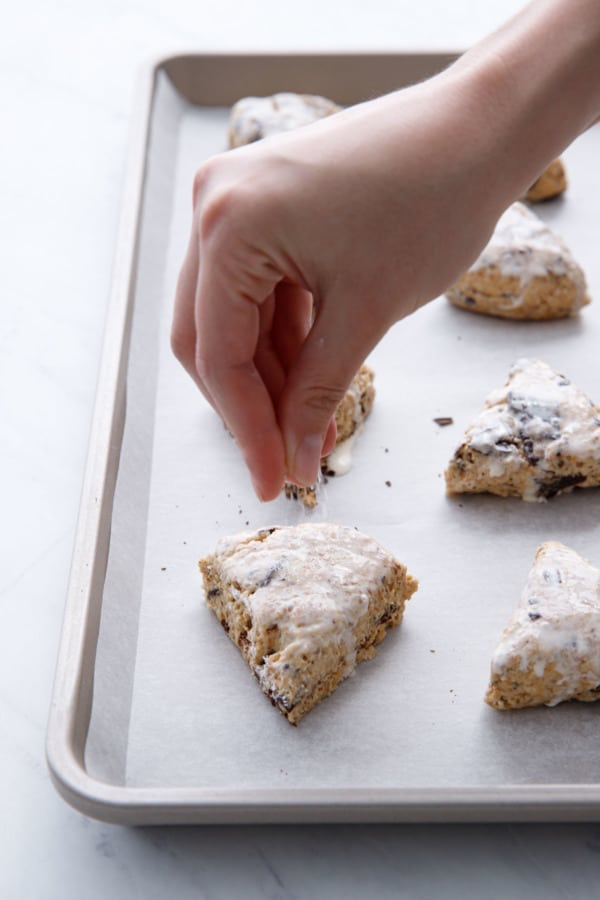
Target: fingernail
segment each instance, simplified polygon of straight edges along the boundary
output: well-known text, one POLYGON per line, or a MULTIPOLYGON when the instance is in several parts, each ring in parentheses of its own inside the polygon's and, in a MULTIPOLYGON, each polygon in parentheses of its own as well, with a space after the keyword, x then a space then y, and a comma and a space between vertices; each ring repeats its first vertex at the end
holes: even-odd
POLYGON ((293 467, 291 475, 294 481, 303 486, 311 486, 317 482, 320 463, 321 450, 323 439, 319 433, 315 435, 308 435, 304 437, 298 446, 293 461, 293 467))

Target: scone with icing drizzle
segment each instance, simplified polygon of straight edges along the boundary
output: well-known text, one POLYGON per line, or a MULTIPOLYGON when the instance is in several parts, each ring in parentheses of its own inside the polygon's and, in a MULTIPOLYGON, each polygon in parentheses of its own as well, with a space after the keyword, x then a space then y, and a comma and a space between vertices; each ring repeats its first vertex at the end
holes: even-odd
POLYGON ((573 315, 589 302, 585 275, 563 240, 534 213, 521 203, 514 203, 501 216, 490 240, 478 258, 464 275, 447 290, 446 295, 454 305, 478 313, 506 318, 534 320, 555 319, 573 315))
MULTIPOLYGON (((336 444, 331 454, 321 460, 321 470, 324 476, 329 477, 346 474, 351 466, 351 453, 353 445, 364 423, 371 411, 375 396, 374 371, 364 363, 354 377, 345 395, 336 410, 335 415, 337 430, 336 444)), ((305 506, 312 508, 317 504, 316 486, 300 487, 287 483, 284 488, 286 497, 302 501, 305 506)))
POLYGON ((498 709, 518 708, 541 705, 553 706, 566 700, 594 701, 600 699, 600 571, 573 550, 558 542, 546 542, 539 547, 518 607, 505 629, 492 658, 490 684, 485 698, 487 703, 498 709))
POLYGON ((488 395, 482 409, 468 428, 445 473, 447 493, 490 493, 505 497, 516 496, 528 501, 541 501, 569 491, 576 487, 592 487, 600 485, 600 409, 578 388, 565 377, 538 360, 520 359, 512 366, 506 385, 488 395))
POLYGON ((563 193, 567 187, 567 179, 564 164, 559 157, 551 163, 542 173, 531 186, 525 195, 525 199, 530 202, 542 202, 556 197, 563 193))
POLYGON ((214 553, 199 561, 207 601, 232 641, 237 645, 265 694, 293 725, 353 673, 358 662, 372 657, 389 629, 401 623, 405 604, 419 586, 402 565, 374 540, 352 528, 332 524, 312 523, 242 533, 219 540, 214 553))
POLYGON ((266 137, 306 125, 339 111, 341 107, 329 99, 316 95, 312 95, 283 92, 271 96, 259 97, 248 96, 239 100, 233 105, 230 113, 229 142, 232 148, 248 144, 266 137))

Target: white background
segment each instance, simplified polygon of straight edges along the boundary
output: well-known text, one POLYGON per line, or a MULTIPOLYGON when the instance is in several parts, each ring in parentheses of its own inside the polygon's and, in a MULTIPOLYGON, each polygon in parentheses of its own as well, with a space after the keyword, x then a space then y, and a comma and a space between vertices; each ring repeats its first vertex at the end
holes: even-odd
POLYGON ((309 0, 301 5, 269 0, 250 4, 232 0, 27 1, 0 5, 0 426, 2 532, 0 578, 0 784, 0 896, 9 900, 116 898, 302 898, 307 897, 492 898, 593 898, 600 873, 600 825, 407 826, 246 828, 124 829, 90 821, 66 806, 50 785, 44 759, 44 737, 77 512, 123 183, 128 128, 136 71, 151 56, 184 49, 459 49, 467 46, 522 5, 516 1, 373 0, 367 2, 309 0))

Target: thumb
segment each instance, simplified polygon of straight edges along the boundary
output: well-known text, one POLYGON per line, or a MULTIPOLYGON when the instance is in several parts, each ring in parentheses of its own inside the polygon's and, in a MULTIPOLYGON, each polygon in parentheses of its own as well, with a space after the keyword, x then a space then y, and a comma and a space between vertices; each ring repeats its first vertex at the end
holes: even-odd
POLYGON ((312 485, 317 481, 321 456, 331 451, 335 433, 332 421, 336 410, 357 370, 371 347, 361 348, 345 340, 344 330, 327 330, 326 323, 317 319, 288 375, 279 403, 278 418, 284 441, 286 457, 286 476, 289 481, 304 486, 312 485))

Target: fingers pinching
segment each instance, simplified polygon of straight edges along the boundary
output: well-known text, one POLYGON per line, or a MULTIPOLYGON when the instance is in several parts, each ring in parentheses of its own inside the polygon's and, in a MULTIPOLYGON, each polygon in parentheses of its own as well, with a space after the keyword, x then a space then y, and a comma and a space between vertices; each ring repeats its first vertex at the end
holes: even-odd
POLYGON ((330 453, 336 442, 335 412, 358 369, 376 342, 377 329, 355 329, 347 304, 334 301, 338 298, 328 297, 328 302, 322 302, 316 319, 290 371, 278 407, 278 418, 283 435, 286 457, 286 473, 289 480, 303 486, 311 485, 317 480, 321 457, 330 453))
POLYGON ((250 473, 256 494, 263 501, 273 499, 281 490, 284 479, 284 456, 283 443, 272 397, 254 361, 260 336, 262 303, 273 293, 267 286, 257 286, 257 299, 245 292, 241 292, 234 279, 229 277, 222 264, 220 254, 208 253, 204 256, 198 282, 195 310, 195 325, 196 337, 195 366, 198 377, 209 393, 226 425, 236 440, 250 473))
POLYGON ((346 376, 338 367, 313 352, 301 353, 298 362, 291 372, 279 405, 279 419, 285 443, 286 474, 289 480, 304 487, 316 483, 320 467, 320 459, 332 450, 336 440, 335 411, 345 392, 355 371, 346 376))

